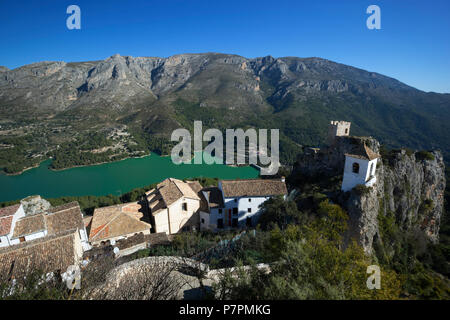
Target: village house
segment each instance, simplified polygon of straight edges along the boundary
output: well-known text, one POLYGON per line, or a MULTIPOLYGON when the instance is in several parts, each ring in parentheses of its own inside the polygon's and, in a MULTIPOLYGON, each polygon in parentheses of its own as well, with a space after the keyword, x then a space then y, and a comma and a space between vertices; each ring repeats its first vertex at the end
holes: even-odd
POLYGON ((146 197, 155 233, 162 232, 169 234, 173 234, 183 230, 194 230, 198 229, 199 223, 199 211, 201 199, 199 193, 202 187, 198 181, 184 181, 172 178, 168 178, 157 185, 156 188, 146 192, 146 197))
POLYGON ((79 234, 76 229, 72 229, 31 241, 24 242, 8 247, 0 248, 0 278, 3 280, 10 280, 19 277, 25 276, 30 272, 38 270, 46 273, 51 272, 62 273, 66 272, 68 267, 72 265, 77 265, 82 261, 83 249, 79 234))
POLYGON ((16 277, 25 275, 29 272, 36 270, 47 272, 57 272, 64 273, 70 265, 77 265, 81 262, 84 251, 90 249, 80 207, 77 202, 73 202, 52 208, 46 201, 36 196, 29 200, 33 203, 29 204, 28 200, 16 205, 0 209, 0 223, 2 231, 2 246, 0 250, 0 275, 10 280, 16 277))
POLYGON ((213 230, 232 227, 252 227, 256 224, 262 212, 260 207, 262 203, 274 196, 282 196, 284 199, 287 195, 287 190, 284 178, 280 179, 260 179, 238 180, 220 180, 217 188, 204 188, 202 192, 207 204, 206 209, 200 212, 200 228, 213 230))
POLYGON ((9 246, 20 243, 20 239, 13 239, 13 234, 17 220, 25 216, 25 212, 24 212, 22 204, 16 204, 16 205, 0 208, 0 248, 9 246))
POLYGON ((108 243, 115 244, 115 241, 128 238, 137 234, 141 233, 145 235, 151 233, 151 225, 145 210, 145 206, 143 206, 138 202, 131 202, 133 203, 128 203, 104 207, 95 209, 92 218, 86 218, 85 222, 89 231, 89 241, 93 246, 108 243))
MULTIPOLYGON (((84 251, 89 250, 90 246, 88 242, 87 233, 83 223, 83 217, 79 206, 77 202, 73 202, 55 207, 50 207, 43 209, 46 211, 39 211, 27 210, 29 207, 27 201, 19 204, 0 209, 0 247, 6 247, 50 236, 69 230, 77 230, 84 251)), ((43 200, 36 195, 32 200, 34 202, 36 197, 38 203, 43 200)))

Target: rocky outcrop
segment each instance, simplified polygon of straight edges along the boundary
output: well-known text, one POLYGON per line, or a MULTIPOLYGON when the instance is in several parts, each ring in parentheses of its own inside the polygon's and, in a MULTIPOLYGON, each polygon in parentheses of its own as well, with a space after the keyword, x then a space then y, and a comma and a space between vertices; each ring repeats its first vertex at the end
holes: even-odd
MULTIPOLYGON (((349 230, 345 236, 346 240, 355 239, 362 245, 366 253, 371 254, 374 241, 382 241, 379 228, 379 215, 393 215, 398 228, 403 231, 418 230, 432 242, 438 241, 440 219, 443 211, 445 183, 445 167, 441 151, 423 152, 413 152, 409 150, 401 149, 383 155, 376 168, 377 183, 372 187, 358 186, 346 193, 341 192, 336 197, 341 205, 345 208, 349 216, 348 226, 349 230)), ((349 153, 359 143, 364 143, 379 154, 379 142, 373 138, 349 137, 336 137, 334 144, 319 151, 310 150, 299 157, 295 170, 305 175, 332 175, 342 174, 345 158, 344 154, 349 153)))
POLYGON ((51 205, 47 200, 43 199, 38 195, 34 196, 30 196, 21 200, 21 203, 23 207, 24 211, 26 215, 32 215, 47 212, 51 205))
POLYGON ((443 209, 445 185, 445 168, 443 158, 441 152, 435 151, 426 154, 427 158, 423 159, 420 158, 420 153, 409 153, 405 150, 401 150, 390 155, 390 158, 383 162, 384 164, 380 174, 383 184, 378 186, 378 196, 383 199, 381 209, 383 213, 391 212, 395 213, 396 220, 400 227, 405 230, 415 227, 419 227, 424 232, 428 238, 434 242, 438 241, 439 225, 443 209))
POLYGON ((351 191, 349 196, 345 202, 344 200, 344 206, 349 216, 348 227, 348 231, 345 235, 346 244, 348 244, 350 240, 355 239, 364 249, 365 253, 372 254, 372 245, 379 232, 378 221, 378 217, 380 206, 378 195, 378 191, 375 186, 367 189, 365 193, 361 193, 355 190, 351 191))

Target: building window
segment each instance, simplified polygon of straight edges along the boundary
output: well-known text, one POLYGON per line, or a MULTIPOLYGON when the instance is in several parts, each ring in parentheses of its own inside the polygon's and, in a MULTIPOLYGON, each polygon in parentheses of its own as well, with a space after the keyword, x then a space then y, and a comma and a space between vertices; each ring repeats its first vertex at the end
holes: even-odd
POLYGON ((251 198, 249 198, 248 201, 251 202, 251 198))
POLYGON ((187 203, 182 203, 182 209, 183 211, 187 211, 187 203))
POLYGON ((237 218, 233 218, 232 221, 232 227, 238 227, 238 219, 237 218))
POLYGON ((2 241, 0 237, 0 239, 0 244, 2 241))
POLYGON ((218 213, 221 214, 222 214, 222 209, 218 209, 218 213))
POLYGON ((251 208, 248 208, 248 213, 251 213, 252 212, 251 208))
POLYGON ((224 227, 223 224, 223 219, 219 219, 218 218, 217 223, 218 228, 222 229, 224 227))
POLYGON ((353 173, 359 173, 359 164, 355 162, 356 163, 353 163, 352 169, 353 173))
POLYGON ((236 203, 238 199, 236 197, 234 200, 235 204, 236 203))
POLYGON ((238 208, 233 208, 233 215, 237 215, 238 213, 238 208))
POLYGON ((374 163, 371 164, 370 175, 373 176, 374 176, 375 172, 375 168, 374 163))
POLYGON ((202 217, 201 222, 203 225, 205 222, 205 221, 202 217))
POLYGON ((348 134, 348 129, 346 128, 345 130, 345 134, 348 134))
POLYGON ((251 227, 252 225, 252 221, 251 217, 247 217, 246 221, 246 225, 247 227, 251 227))

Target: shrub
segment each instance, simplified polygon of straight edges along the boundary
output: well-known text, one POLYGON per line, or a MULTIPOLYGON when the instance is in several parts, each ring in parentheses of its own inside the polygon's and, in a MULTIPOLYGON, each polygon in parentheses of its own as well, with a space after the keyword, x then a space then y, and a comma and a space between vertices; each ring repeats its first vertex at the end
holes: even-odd
POLYGON ((427 215, 433 209, 434 205, 433 200, 431 199, 425 199, 421 204, 419 208, 419 214, 422 215, 427 215))
POLYGON ((428 160, 432 161, 436 159, 435 158, 434 156, 431 152, 425 151, 419 151, 415 153, 416 159, 417 160, 428 160))
POLYGON ((359 184, 353 188, 353 190, 356 194, 360 196, 368 194, 370 192, 371 188, 361 184, 359 184))

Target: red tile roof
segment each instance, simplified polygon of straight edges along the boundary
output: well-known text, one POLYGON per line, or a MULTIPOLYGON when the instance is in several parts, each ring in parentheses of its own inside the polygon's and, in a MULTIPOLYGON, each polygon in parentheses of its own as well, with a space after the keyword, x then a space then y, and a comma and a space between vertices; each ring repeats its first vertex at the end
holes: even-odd
POLYGON ((6 217, 0 217, 0 236, 2 236, 6 235, 10 233, 13 216, 8 216, 6 217))
POLYGON ((0 217, 5 217, 14 215, 16 213, 20 206, 20 204, 15 204, 17 205, 7 206, 9 207, 0 208, 0 217))
POLYGON ((42 231, 46 229, 45 219, 43 214, 37 214, 31 216, 20 219, 16 222, 14 230, 13 238, 17 238, 35 233, 42 231))
POLYGON ((89 236, 89 241, 101 241, 106 240, 120 236, 125 236, 131 234, 151 230, 151 224, 145 221, 141 205, 136 202, 122 204, 99 208, 95 209, 93 214, 89 236))
POLYGON ((345 154, 346 156, 350 156, 350 157, 362 159, 367 160, 373 160, 381 157, 380 155, 376 153, 364 144, 363 145, 359 145, 350 152, 345 154))
POLYGON ((282 181, 278 179, 248 179, 246 180, 221 180, 222 188, 224 197, 240 197, 263 196, 286 195, 287 191, 286 184, 282 181))
POLYGON ((23 242, 19 244, 4 248, 0 248, 0 276, 7 276, 17 277, 25 275, 32 270, 40 270, 47 272, 60 270, 61 272, 65 272, 69 265, 77 264, 78 258, 76 255, 76 244, 75 240, 78 236, 76 230, 70 230, 57 235, 49 236, 28 242, 23 242))

